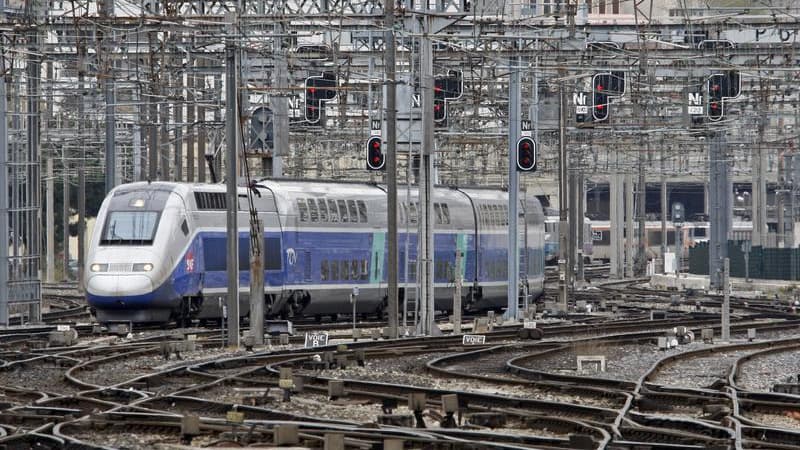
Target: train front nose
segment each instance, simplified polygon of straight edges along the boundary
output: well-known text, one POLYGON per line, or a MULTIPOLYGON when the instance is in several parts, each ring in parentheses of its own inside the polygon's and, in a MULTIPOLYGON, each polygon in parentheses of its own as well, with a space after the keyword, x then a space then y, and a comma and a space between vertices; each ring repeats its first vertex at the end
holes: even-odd
POLYGON ((153 293, 154 287, 149 276, 143 275, 125 275, 106 274, 92 276, 88 279, 87 288, 87 292, 96 298, 94 304, 99 301, 105 305, 94 305, 109 308, 124 308, 132 306, 127 304, 128 300, 141 296, 146 296, 153 293))

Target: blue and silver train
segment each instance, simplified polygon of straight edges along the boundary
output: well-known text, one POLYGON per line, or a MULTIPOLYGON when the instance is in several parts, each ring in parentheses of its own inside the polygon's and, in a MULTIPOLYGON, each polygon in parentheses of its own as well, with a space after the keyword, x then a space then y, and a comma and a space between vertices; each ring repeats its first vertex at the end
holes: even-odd
MULTIPOLYGON (((226 256, 226 185, 161 182, 141 182, 118 186, 110 192, 100 209, 87 256, 85 283, 88 302, 99 322, 162 322, 220 318, 227 291, 226 256)), ((252 189, 253 204, 262 222, 265 283, 265 312, 268 317, 316 316, 346 314, 352 311, 349 294, 358 286, 357 309, 360 314, 382 314, 387 305, 387 195, 385 186, 367 183, 315 182, 270 179, 259 181, 249 188, 239 187, 239 220, 240 313, 244 316, 249 312, 249 252, 250 240, 248 190, 252 189)), ((451 310, 457 272, 463 277, 462 304, 466 310, 499 309, 507 305, 507 192, 481 188, 436 187, 433 196, 434 236, 434 295, 437 310, 451 310), (456 268, 456 251, 464 255, 456 268)), ((544 215, 538 200, 531 198, 520 202, 520 288, 534 299, 542 294, 544 279, 544 215)), ((419 206, 416 188, 407 195, 404 187, 398 191, 400 297, 414 300, 417 259, 417 227, 419 206)))

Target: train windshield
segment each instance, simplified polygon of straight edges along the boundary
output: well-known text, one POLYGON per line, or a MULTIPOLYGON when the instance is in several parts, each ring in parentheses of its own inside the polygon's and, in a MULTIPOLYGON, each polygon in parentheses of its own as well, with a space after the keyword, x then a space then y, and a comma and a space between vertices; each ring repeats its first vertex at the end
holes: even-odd
POLYGON ((104 229, 101 241, 101 244, 110 245, 141 245, 152 244, 156 229, 156 225, 158 221, 160 213, 156 211, 114 211, 109 213, 104 229))

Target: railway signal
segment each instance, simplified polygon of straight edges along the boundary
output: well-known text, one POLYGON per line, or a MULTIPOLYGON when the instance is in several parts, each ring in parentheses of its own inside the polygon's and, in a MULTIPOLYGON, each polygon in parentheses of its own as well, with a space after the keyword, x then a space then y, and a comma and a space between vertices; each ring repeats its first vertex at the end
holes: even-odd
POLYGON ((726 71, 728 72, 714 74, 709 77, 707 84, 708 97, 707 110, 707 114, 709 121, 716 122, 721 120, 724 116, 724 106, 725 100, 735 98, 739 96, 741 88, 739 72, 735 71, 726 71))
POLYGON ((310 123, 316 123, 320 121, 321 117, 321 109, 324 102, 334 99, 336 95, 337 78, 335 73, 331 72, 324 72, 319 76, 314 76, 306 78, 305 83, 305 99, 306 101, 305 114, 306 121, 310 123))
POLYGON ((375 171, 378 170, 383 170, 385 166, 385 157, 382 146, 382 140, 380 136, 372 136, 367 140, 366 155, 366 159, 367 169, 375 171))
POLYGON ((619 71, 596 73, 592 78, 592 87, 593 99, 592 116, 595 122, 603 122, 608 120, 610 115, 610 100, 614 97, 619 97, 623 95, 625 90, 625 77, 624 72, 619 71))
POLYGON ((537 159, 536 150, 536 143, 531 137, 523 137, 518 140, 516 148, 517 148, 517 169, 520 171, 535 171, 537 159))
POLYGON ((449 75, 444 77, 439 77, 434 79, 434 123, 444 123, 447 117, 446 106, 447 108, 447 101, 460 98, 463 92, 463 84, 462 73, 455 71, 450 71, 449 75))

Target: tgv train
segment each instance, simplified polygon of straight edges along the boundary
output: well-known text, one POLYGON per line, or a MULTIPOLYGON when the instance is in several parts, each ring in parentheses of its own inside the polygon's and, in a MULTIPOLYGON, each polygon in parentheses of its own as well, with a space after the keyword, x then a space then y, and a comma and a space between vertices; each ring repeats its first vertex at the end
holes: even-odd
MULTIPOLYGON (((159 182, 141 182, 118 186, 111 191, 101 206, 88 253, 85 281, 88 302, 99 322, 165 322, 220 318, 227 291, 226 254, 226 185, 159 182)), ((387 195, 385 187, 377 184, 264 180, 251 186, 254 205, 263 224, 265 291, 265 314, 269 317, 318 316, 352 312, 350 293, 358 285, 357 312, 361 314, 382 314, 387 305, 387 195)), ((456 273, 462 276, 463 309, 503 308, 507 303, 507 192, 489 189, 436 187, 433 194, 434 238, 434 294, 436 310, 451 310, 456 273), (464 255, 456 266, 456 251, 464 255)), ((536 298, 543 292, 544 238, 544 215, 538 200, 531 198, 520 202, 520 279, 529 296, 536 298)), ((416 189, 408 197, 403 187, 398 192, 400 296, 414 300, 417 259, 417 229, 419 205, 416 189)), ((249 312, 249 213, 247 188, 238 189, 240 311, 243 316, 249 312)))

